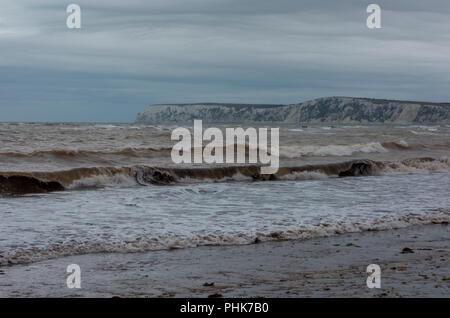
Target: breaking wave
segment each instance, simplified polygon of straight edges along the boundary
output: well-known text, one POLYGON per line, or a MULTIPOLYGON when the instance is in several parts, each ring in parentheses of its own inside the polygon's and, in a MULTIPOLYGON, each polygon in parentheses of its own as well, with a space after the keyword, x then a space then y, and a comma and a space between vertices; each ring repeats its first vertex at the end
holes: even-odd
POLYGON ((398 141, 378 142, 372 142, 347 145, 321 145, 293 146, 280 147, 280 156, 288 158, 298 158, 308 156, 350 156, 356 153, 385 153, 390 151, 388 150, 399 150, 408 149, 409 147, 408 143, 402 139, 398 141))
MULTIPOLYGON (((68 160, 72 160, 77 158, 84 159, 92 158, 93 160, 107 156, 121 156, 144 157, 150 158, 164 156, 170 156, 172 149, 171 147, 163 147, 159 148, 149 147, 127 147, 122 149, 108 150, 70 149, 56 149, 12 152, 0 152, 0 158, 13 160, 15 158, 49 158, 53 160, 63 159, 68 160)), ((316 145, 296 146, 281 146, 280 149, 281 156, 285 156, 289 158, 293 158, 305 156, 326 156, 330 155, 337 156, 349 156, 355 153, 387 152, 391 149, 407 149, 410 147, 406 141, 402 140, 397 141, 379 142, 374 142, 346 145, 330 145, 320 146, 316 145)), ((251 150, 258 150, 257 145, 241 144, 232 144, 221 147, 217 147, 217 149, 226 149, 234 146, 235 150, 240 149, 247 153, 251 150)), ((190 149, 193 152, 195 148, 190 149)))
POLYGON ((19 158, 42 157, 50 157, 58 159, 59 158, 63 159, 65 158, 72 159, 75 157, 96 157, 104 155, 115 155, 138 156, 146 155, 151 157, 160 153, 170 153, 172 148, 168 147, 158 148, 153 148, 149 147, 145 148, 133 147, 127 147, 122 149, 107 151, 105 150, 101 151, 82 149, 60 149, 42 150, 27 152, 4 152, 0 153, 1 157, 19 158))
POLYGON ((8 172, 0 173, 0 194, 20 194, 45 192, 113 185, 129 186, 134 185, 166 185, 183 182, 216 182, 239 181, 300 180, 323 179, 329 177, 341 177, 364 176, 388 174, 415 173, 450 172, 450 157, 444 157, 440 159, 426 158, 418 158, 402 160, 393 162, 366 160, 354 160, 337 163, 299 166, 293 167, 280 167, 277 173, 268 175, 261 174, 261 166, 253 165, 204 168, 164 168, 144 166, 122 167, 106 167, 78 168, 64 171, 46 172, 8 172))

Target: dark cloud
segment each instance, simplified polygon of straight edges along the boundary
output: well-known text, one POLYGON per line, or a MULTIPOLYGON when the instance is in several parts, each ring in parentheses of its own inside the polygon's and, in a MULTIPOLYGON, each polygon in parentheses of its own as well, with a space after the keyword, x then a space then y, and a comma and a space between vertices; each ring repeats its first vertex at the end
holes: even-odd
POLYGON ((450 2, 446 0, 436 1, 376 1, 382 8, 382 30, 368 30, 365 24, 367 5, 372 2, 353 0, 302 1, 296 0, 267 1, 263 0, 223 0, 77 1, 82 9, 82 29, 69 31, 65 25, 67 4, 59 0, 2 1, 0 16, 0 112, 2 121, 14 120, 115 121, 131 121, 140 109, 151 103, 192 102, 202 101, 264 103, 291 103, 322 96, 344 95, 441 101, 450 101, 450 2))

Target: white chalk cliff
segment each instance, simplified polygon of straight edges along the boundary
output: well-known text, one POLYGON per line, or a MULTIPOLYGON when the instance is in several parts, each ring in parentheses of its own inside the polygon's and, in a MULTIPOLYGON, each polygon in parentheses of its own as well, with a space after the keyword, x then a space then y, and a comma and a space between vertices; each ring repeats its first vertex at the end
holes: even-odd
POLYGON ((136 122, 153 124, 164 123, 186 123, 191 122, 195 119, 200 119, 208 123, 274 122, 299 123, 387 123, 406 124, 410 123, 427 124, 450 124, 450 103, 438 103, 361 98, 345 97, 327 97, 290 105, 240 104, 203 103, 193 104, 177 104, 151 105, 147 107, 137 115, 136 122))

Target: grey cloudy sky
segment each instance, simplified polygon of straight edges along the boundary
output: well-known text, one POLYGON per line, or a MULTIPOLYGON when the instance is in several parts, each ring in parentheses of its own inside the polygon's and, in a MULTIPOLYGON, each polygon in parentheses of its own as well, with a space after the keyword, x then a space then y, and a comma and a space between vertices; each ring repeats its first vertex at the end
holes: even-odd
POLYGON ((318 97, 339 95, 450 102, 450 1, 446 0, 373 0, 369 1, 353 0, 151 0, 106 1, 68 0, 0 0, 0 121, 98 121, 121 122, 133 121, 137 112, 148 104, 192 102, 294 103, 318 97), (366 7, 371 3, 378 3, 382 10, 382 29, 371 30, 366 27, 366 7), (82 26, 79 30, 66 28, 66 6, 75 2, 81 6, 82 26))

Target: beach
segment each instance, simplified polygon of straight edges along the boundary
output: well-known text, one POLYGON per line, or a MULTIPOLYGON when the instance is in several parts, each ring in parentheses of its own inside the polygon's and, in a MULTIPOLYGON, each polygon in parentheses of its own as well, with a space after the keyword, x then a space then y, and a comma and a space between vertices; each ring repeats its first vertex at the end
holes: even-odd
POLYGON ((450 297, 450 233, 447 223, 409 227, 404 229, 345 234, 314 239, 262 243, 242 246, 209 246, 166 251, 157 251, 142 253, 91 254, 66 257, 29 264, 0 268, 0 297, 206 297, 210 296, 237 297, 450 297), (68 289, 66 283, 66 266, 73 263, 81 267, 81 289, 68 289), (366 269, 369 264, 378 264, 381 268, 381 289, 369 289, 366 285, 367 274, 366 269))

